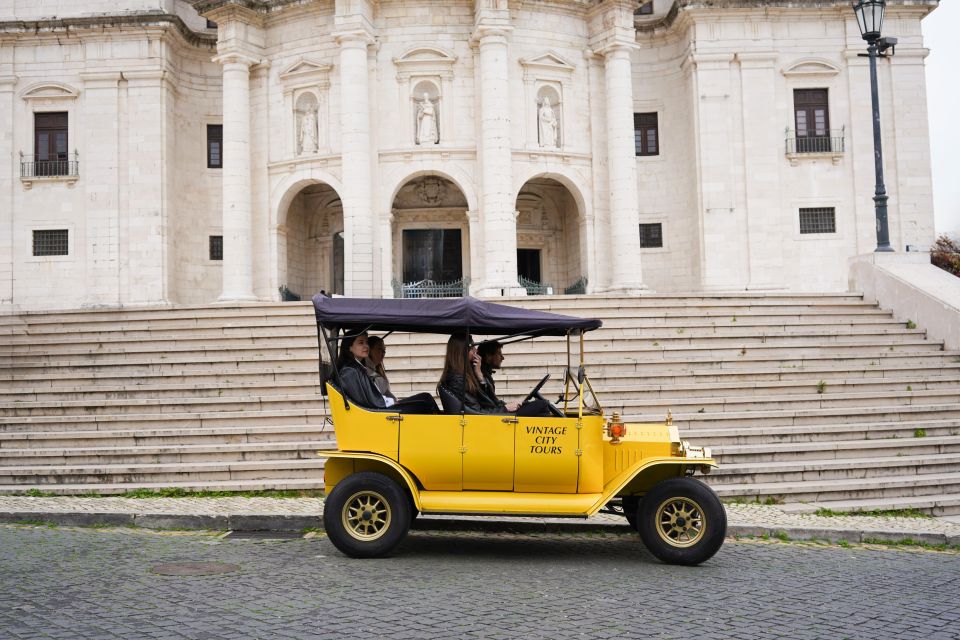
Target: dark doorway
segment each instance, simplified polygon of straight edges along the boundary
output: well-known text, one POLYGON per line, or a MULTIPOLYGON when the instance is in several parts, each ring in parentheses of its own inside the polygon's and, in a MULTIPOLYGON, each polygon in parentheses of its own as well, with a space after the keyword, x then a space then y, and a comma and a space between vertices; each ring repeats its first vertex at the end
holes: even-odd
POLYGON ((403 283, 418 282, 422 280, 443 281, 454 281, 462 278, 462 256, 461 233, 460 229, 408 229, 403 231, 403 283))
POLYGON ((517 249, 517 255, 518 275, 535 282, 541 282, 541 251, 538 249, 517 249))

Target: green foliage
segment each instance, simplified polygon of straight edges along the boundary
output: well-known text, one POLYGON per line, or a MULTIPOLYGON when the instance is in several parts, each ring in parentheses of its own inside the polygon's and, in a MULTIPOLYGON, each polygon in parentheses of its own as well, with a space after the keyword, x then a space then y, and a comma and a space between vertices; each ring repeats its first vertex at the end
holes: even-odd
POLYGON ((956 276, 960 276, 960 244, 952 240, 945 234, 939 236, 931 248, 930 259, 932 264, 956 276))
POLYGON ((773 534, 777 539, 784 542, 789 541, 789 537, 785 531, 777 531, 773 534))
POLYGON ((820 380, 817 384, 816 386, 816 390, 818 394, 823 394, 826 388, 827 384, 824 380, 820 380))
POLYGON ((921 428, 918 428, 914 430, 914 437, 917 438, 922 438, 927 436, 925 429, 921 428))
POLYGON ((820 508, 814 514, 822 517, 852 516, 888 517, 930 519, 934 517, 915 509, 885 510, 858 511, 854 512, 837 511, 827 508, 820 508))
POLYGON ((916 329, 917 326, 916 323, 909 319, 906 323, 906 328, 909 329, 916 329))

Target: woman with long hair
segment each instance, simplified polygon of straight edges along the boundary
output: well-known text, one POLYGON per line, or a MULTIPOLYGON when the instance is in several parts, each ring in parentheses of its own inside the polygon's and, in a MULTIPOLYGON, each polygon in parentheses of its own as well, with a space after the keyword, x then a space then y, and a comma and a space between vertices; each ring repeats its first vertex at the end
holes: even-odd
POLYGON ((396 396, 391 392, 390 385, 383 363, 385 357, 386 349, 383 338, 376 336, 369 336, 367 341, 369 348, 369 355, 362 361, 366 369, 367 373, 381 394, 386 398, 390 398, 396 401, 396 396))
POLYGON ((481 363, 476 346, 466 333, 453 333, 447 343, 445 360, 440 383, 456 397, 461 400, 466 411, 472 413, 508 413, 502 402, 497 402, 485 392, 482 383, 483 377, 480 368, 481 363))
POLYGON ((370 351, 367 334, 365 332, 342 338, 338 352, 337 365, 342 390, 350 400, 365 408, 378 409, 389 408, 400 413, 439 414, 436 402, 429 393, 421 393, 399 400, 383 395, 371 379, 363 362, 369 355, 370 351))

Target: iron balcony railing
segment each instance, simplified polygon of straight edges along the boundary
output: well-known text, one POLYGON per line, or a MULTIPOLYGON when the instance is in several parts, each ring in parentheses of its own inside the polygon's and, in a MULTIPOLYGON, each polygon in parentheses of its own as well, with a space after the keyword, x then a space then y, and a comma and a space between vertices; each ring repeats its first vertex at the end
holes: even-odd
POLYGON ((569 295, 583 295, 586 293, 586 289, 588 282, 587 278, 584 275, 571 285, 564 289, 564 294, 569 295))
POLYGON ((519 284, 525 289, 528 296, 539 295, 546 295, 554 293, 552 287, 544 283, 541 283, 523 276, 519 274, 518 278, 519 284))
POLYGON ((37 156, 20 153, 21 174, 22 178, 64 177, 79 177, 79 165, 78 152, 62 154, 55 158, 38 158, 37 156))
POLYGON ((465 296, 469 289, 469 277, 450 281, 435 281, 428 279, 406 283, 402 283, 395 280, 392 283, 394 290, 394 297, 399 298, 436 298, 459 297, 465 296))
POLYGON ((785 148, 786 154, 830 153, 843 153, 845 142, 845 128, 830 130, 828 135, 820 136, 796 136, 794 131, 789 128, 785 129, 785 148))

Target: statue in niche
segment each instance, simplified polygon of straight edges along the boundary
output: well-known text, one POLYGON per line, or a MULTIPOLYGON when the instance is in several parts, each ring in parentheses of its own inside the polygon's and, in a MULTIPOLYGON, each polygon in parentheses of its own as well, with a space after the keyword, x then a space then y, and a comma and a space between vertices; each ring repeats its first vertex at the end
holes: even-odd
POLYGON ((433 144, 437 143, 439 140, 437 121, 437 110, 434 104, 430 99, 428 94, 424 91, 423 96, 423 100, 418 102, 417 117, 417 129, 415 142, 420 145, 433 144))
POLYGON ((544 97, 541 107, 538 114, 540 147, 548 148, 557 148, 558 144, 558 120, 548 97, 544 97))
POLYGON ((300 154, 317 153, 318 149, 317 117, 315 109, 308 109, 299 112, 298 148, 300 154))

